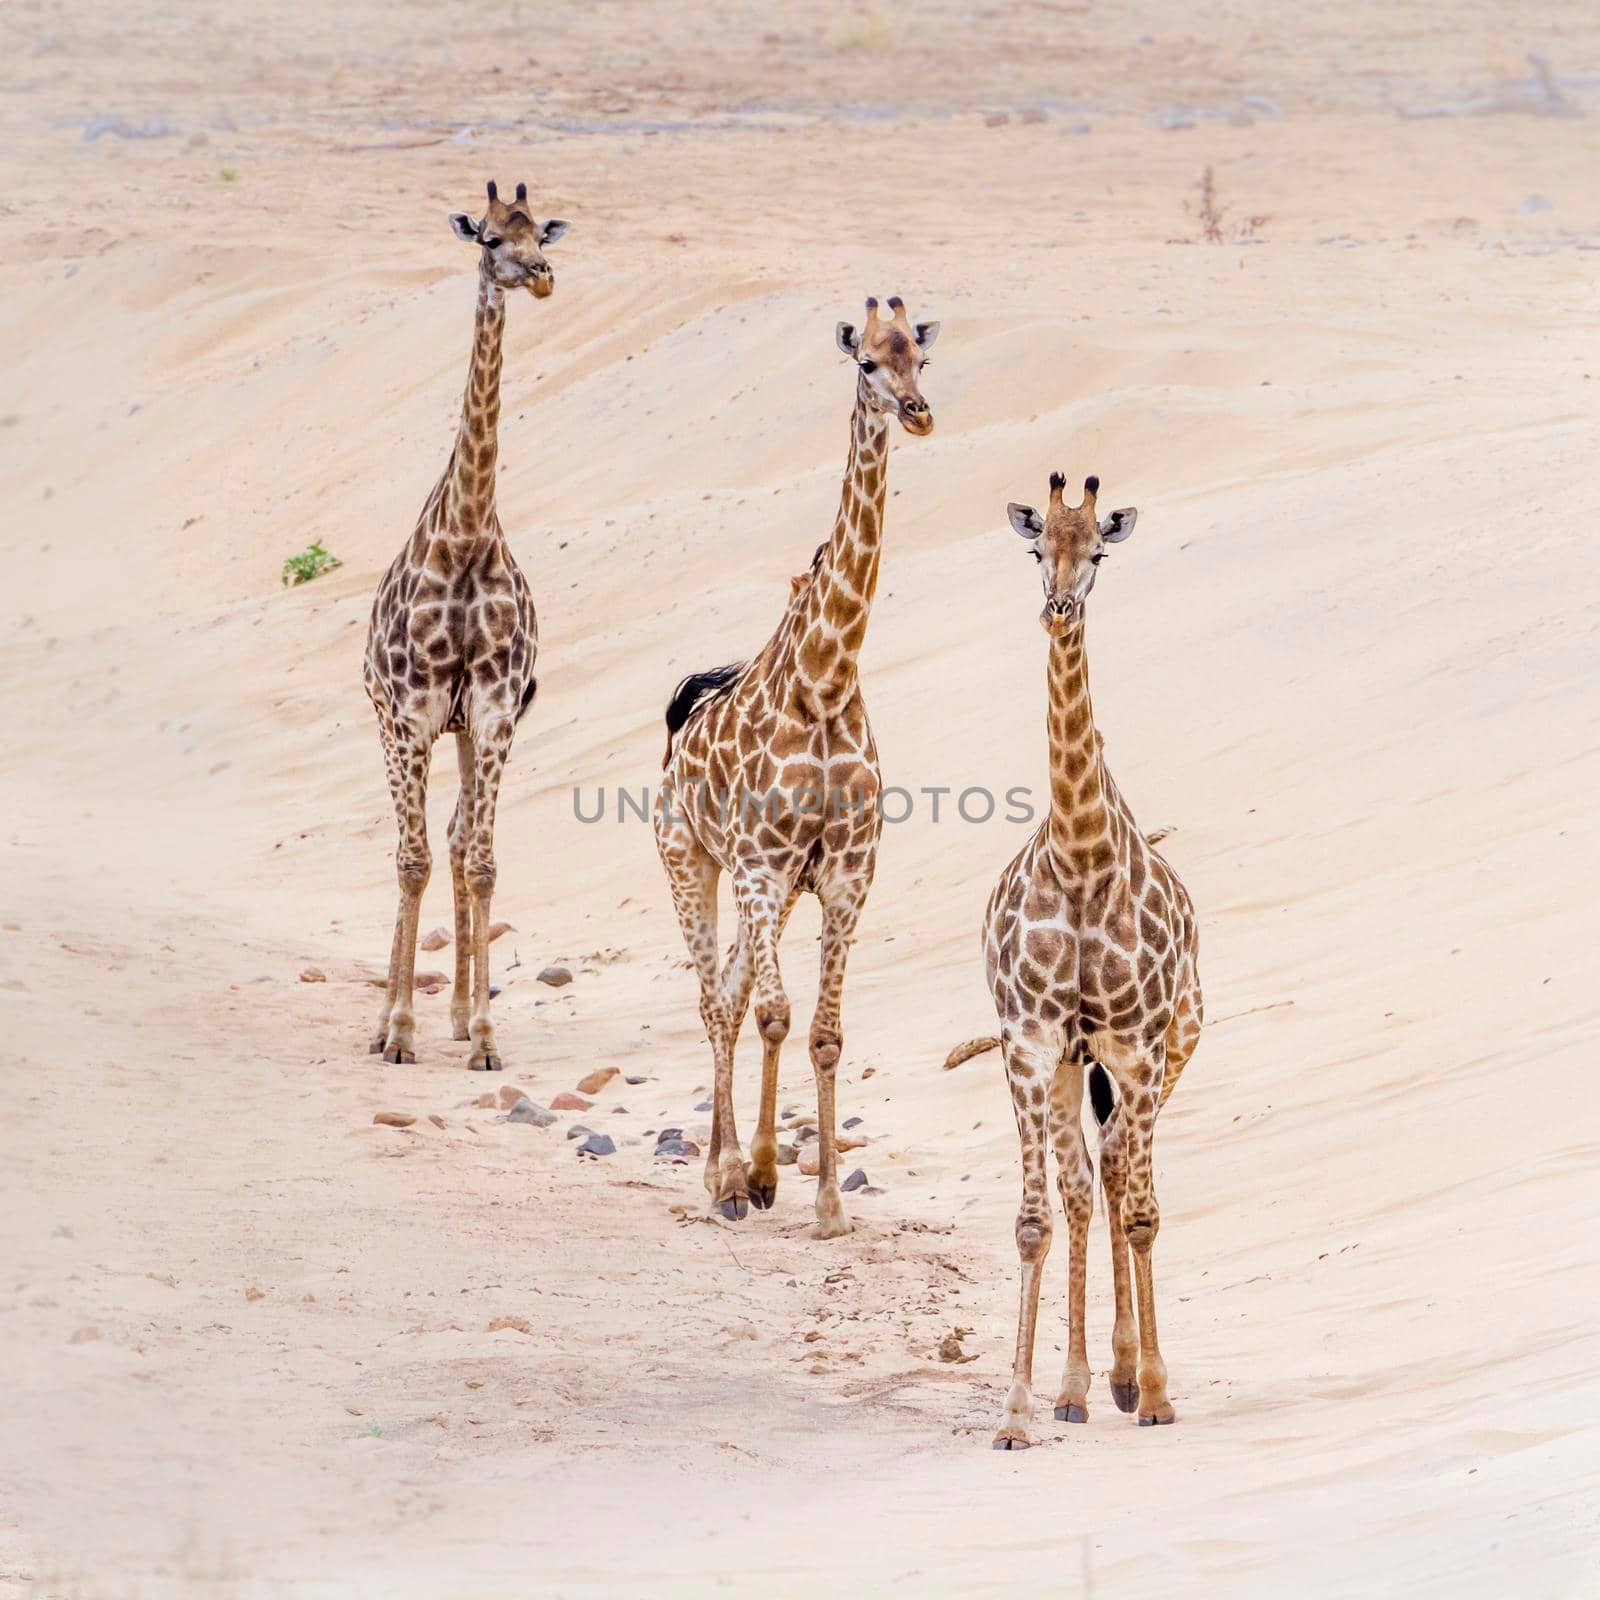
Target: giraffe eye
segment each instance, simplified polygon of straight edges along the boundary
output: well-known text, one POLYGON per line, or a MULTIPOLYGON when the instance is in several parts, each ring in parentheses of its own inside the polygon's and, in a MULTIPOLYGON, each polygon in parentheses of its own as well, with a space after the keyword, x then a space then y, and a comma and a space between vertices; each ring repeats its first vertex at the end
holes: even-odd
POLYGON ((482 243, 485 248, 493 250, 499 247, 503 242, 502 238, 497 236, 483 238, 482 243))
POLYGON ((865 374, 870 374, 876 370, 877 364, 874 360, 867 358, 859 362, 860 370, 865 374))

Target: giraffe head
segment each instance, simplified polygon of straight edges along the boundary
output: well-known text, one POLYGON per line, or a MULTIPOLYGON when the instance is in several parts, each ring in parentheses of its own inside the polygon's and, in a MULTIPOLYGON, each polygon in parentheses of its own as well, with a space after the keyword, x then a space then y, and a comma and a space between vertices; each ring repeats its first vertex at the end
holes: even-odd
POLYGON ((933 414, 920 392, 919 375, 939 332, 939 322, 910 323, 902 300, 898 296, 888 299, 890 318, 880 318, 876 298, 866 300, 866 324, 859 333, 851 323, 840 322, 835 332, 839 348, 856 363, 859 370, 858 394, 875 413, 897 417, 906 431, 921 438, 933 431, 933 414))
POLYGON ((1129 537, 1138 517, 1135 508, 1121 508, 1098 519, 1095 503, 1100 481, 1092 475, 1085 480, 1083 501, 1075 508, 1064 505, 1065 475, 1057 471, 1051 475, 1048 509, 1043 517, 1033 507, 1012 502, 1007 508, 1014 531, 1029 542, 1029 549, 1040 565, 1045 597, 1040 623, 1051 637, 1058 638, 1083 616, 1085 603, 1108 547, 1129 537))
POLYGON ((482 218, 475 221, 464 213, 452 213, 449 220, 457 238, 481 246, 483 268, 497 285, 504 289, 527 288, 536 298, 547 298, 554 290, 554 273, 542 251, 566 232, 570 224, 560 218, 537 223, 528 204, 526 184, 518 183, 512 203, 501 202, 494 180, 487 183, 487 208, 482 218))

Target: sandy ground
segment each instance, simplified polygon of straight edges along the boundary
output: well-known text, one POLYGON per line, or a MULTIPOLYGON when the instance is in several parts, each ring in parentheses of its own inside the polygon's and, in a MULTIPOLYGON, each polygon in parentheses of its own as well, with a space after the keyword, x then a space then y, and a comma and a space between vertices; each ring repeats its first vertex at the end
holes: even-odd
MULTIPOLYGON (((74 1596, 811 1594, 824 1583, 886 1593, 1594 1595, 1600 1488, 1594 968, 1600 701, 1596 699, 1600 21, 1586 4, 1080 6, 666 7, 452 4, 88 6, 15 0, 0 13, 0 483, 8 737, 0 762, 0 1369, 0 1594, 74 1596), (1086 1428, 1038 1420, 1031 1453, 992 1454, 1015 1312, 1016 1141, 996 1056, 939 1071, 948 1044, 992 1025, 977 949, 983 899, 1022 832, 919 813, 888 833, 847 989, 842 1112, 865 1119, 852 1237, 811 1240, 811 1183, 786 1170, 775 1213, 706 1223, 698 1171, 652 1161, 648 1129, 696 1123, 710 1057, 648 828, 575 821, 572 794, 652 782, 672 681, 759 644, 834 510, 852 393, 831 334, 873 291, 945 326, 927 382, 937 433, 894 442, 886 557, 863 673, 888 781, 911 787, 1042 783, 1044 662, 1035 577, 1003 520, 1058 464, 1142 513, 1093 600, 1093 689, 1114 772, 1200 906, 1209 1028, 1160 1129, 1158 1277, 1177 1428, 1138 1431, 1097 1381, 1086 1428), (422 999, 418 1065, 389 1069, 364 1050, 393 909, 393 828, 358 663, 369 600, 447 454, 469 342, 473 262, 444 224, 494 174, 573 222, 552 301, 511 306, 499 501, 543 618, 542 696, 520 736, 501 810, 497 1020, 511 1080, 542 1101, 599 1064, 625 1072, 584 1118, 620 1141, 608 1160, 479 1108, 441 996, 422 999), (317 537, 345 564, 305 589, 279 588, 281 561, 317 537), (1213 167, 1225 243, 1201 243, 1197 186, 1213 167), (532 980, 553 959, 577 972, 559 993, 532 980)), ((1036 1383, 1047 1400, 1063 1355, 1064 1248, 1051 1261, 1036 1383)), ((786 978, 802 1019, 814 994, 815 910, 801 908, 786 940, 786 978)), ((1091 1359, 1109 1364, 1109 1273, 1100 1221, 1091 1248, 1091 1359)), ((784 1063, 783 1103, 811 1097, 802 1028, 784 1063)), ((448 750, 433 795, 437 842, 454 795, 448 750)), ((448 922, 448 874, 436 871, 423 926, 448 922)), ((757 1061, 746 1037, 739 1100, 753 1114, 757 1061)))

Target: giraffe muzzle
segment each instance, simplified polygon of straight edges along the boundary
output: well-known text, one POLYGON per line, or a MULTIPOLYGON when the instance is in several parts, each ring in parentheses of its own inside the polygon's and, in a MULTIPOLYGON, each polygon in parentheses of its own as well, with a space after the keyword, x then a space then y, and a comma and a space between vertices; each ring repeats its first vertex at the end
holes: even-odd
POLYGON ((1083 616, 1083 600, 1076 595, 1049 595, 1040 616, 1041 625, 1050 637, 1058 637, 1083 616))
POLYGON ((918 437, 925 437, 933 431, 934 419, 930 408, 926 402, 918 400, 914 401, 908 400, 901 404, 899 411, 899 420, 907 432, 918 437))
POLYGON ((552 270, 548 266, 532 270, 528 279, 528 288, 535 298, 547 298, 554 292, 554 275, 552 270))

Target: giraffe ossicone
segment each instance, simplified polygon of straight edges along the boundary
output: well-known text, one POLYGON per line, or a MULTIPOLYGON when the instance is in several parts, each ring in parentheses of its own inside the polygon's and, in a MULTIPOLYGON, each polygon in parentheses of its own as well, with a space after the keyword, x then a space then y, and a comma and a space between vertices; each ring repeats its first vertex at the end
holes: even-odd
POLYGON ((471 1042, 470 1068, 496 1071, 502 1066, 490 1014, 488 939, 495 877, 494 830, 499 788, 517 724, 535 698, 538 630, 532 595, 503 534, 495 505, 505 293, 522 288, 541 300, 554 292, 554 275, 542 251, 568 228, 564 220, 537 221, 529 209, 523 183, 508 206, 490 180, 483 215, 451 214, 455 236, 478 247, 478 291, 469 369, 454 447, 409 539, 386 572, 375 597, 365 656, 364 683, 377 717, 399 834, 396 862, 400 893, 386 986, 370 1049, 393 1064, 415 1061, 414 968, 420 902, 432 869, 424 812, 432 746, 446 731, 455 733, 461 791, 448 833, 455 912, 455 977, 451 1005, 452 1035, 471 1042))
POLYGON ((714 1058, 713 1122, 704 1180, 712 1201, 730 1221, 774 1204, 778 1179, 775 1121, 780 1051, 790 1029, 790 1008, 779 970, 777 945, 799 895, 813 893, 822 906, 821 980, 808 1040, 818 1096, 819 1171, 816 1210, 818 1236, 833 1237, 851 1231, 838 1188, 835 1122, 836 1078, 842 1054, 842 992, 849 947, 872 881, 881 829, 881 774, 856 671, 879 571, 891 419, 916 438, 932 433, 934 416, 920 390, 920 373, 939 330, 936 322, 912 324, 897 296, 886 319, 869 299, 864 328, 838 323, 836 344, 857 366, 846 475, 835 525, 806 572, 791 580, 788 603, 773 635, 748 663, 686 677, 669 704, 667 755, 654 815, 657 845, 700 987, 700 1009, 714 1058), (737 1136, 733 1096, 734 1047, 753 993, 763 1052, 761 1095, 748 1164, 737 1136), (716 889, 724 871, 731 877, 739 929, 719 962, 716 889), (771 804, 728 810, 717 796, 769 796, 771 804))
POLYGON ((1138 514, 1131 508, 1097 514, 1098 478, 1088 478, 1078 506, 1066 505, 1064 473, 1052 473, 1047 512, 1013 502, 1008 518, 1040 565, 1044 596, 1040 622, 1049 639, 1048 716, 1051 804, 1043 823, 1001 875, 988 904, 984 927, 985 960, 1020 1140, 1023 1184, 1015 1231, 1021 1265, 1021 1293, 1012 1382, 994 1447, 1026 1448, 1031 1419, 1033 1350, 1041 1276, 1052 1238, 1045 1145, 1055 1148, 1059 1194, 1069 1228, 1068 1354, 1054 1413, 1058 1421, 1085 1422, 1090 1377, 1085 1332, 1087 1237, 1093 1206, 1094 1172, 1082 1129, 1084 1087, 1099 1129, 1101 1181, 1107 1200, 1115 1300, 1110 1386, 1115 1403, 1147 1425, 1173 1421, 1157 1334, 1151 1251, 1160 1223, 1152 1170, 1154 1124, 1198 1041, 1203 1012, 1197 965, 1197 924, 1190 897, 1175 872, 1145 838, 1108 772, 1089 699, 1084 610, 1109 547, 1130 536, 1138 514), (1137 1321, 1129 1279, 1130 1251, 1137 1296, 1137 1321))

